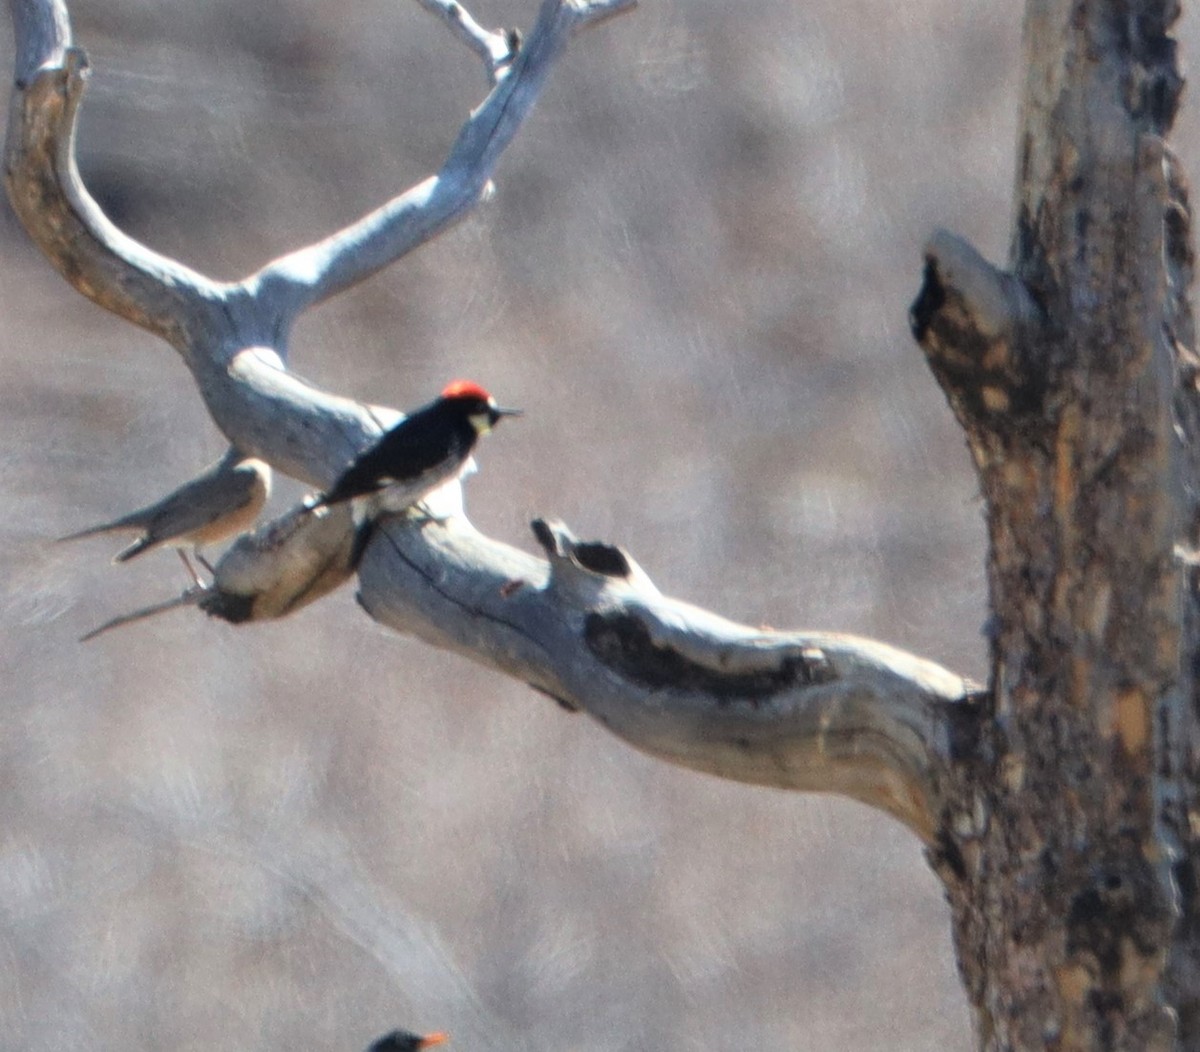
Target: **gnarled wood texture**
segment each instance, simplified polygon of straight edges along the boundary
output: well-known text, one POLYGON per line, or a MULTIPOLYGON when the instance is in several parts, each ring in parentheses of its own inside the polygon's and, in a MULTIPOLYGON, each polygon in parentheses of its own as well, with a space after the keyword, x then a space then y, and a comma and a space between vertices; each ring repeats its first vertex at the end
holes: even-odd
POLYGON ((945 875, 955 911, 960 963, 976 1010, 984 1049, 1200 1048, 1196 1014, 1194 864, 1196 602, 1179 557, 1196 544, 1196 403, 1194 383, 1180 382, 1192 360, 1190 210, 1176 163, 1165 144, 1182 84, 1170 29, 1178 10, 1171 4, 1034 0, 1027 5, 1016 224, 1009 273, 995 271, 948 234, 929 242, 924 286, 913 311, 914 331, 968 436, 988 507, 995 718, 984 729, 988 752, 963 772, 945 875))
MULTIPOLYGON (((976 711, 970 686, 952 672, 884 645, 847 636, 757 631, 660 595, 643 573, 587 564, 586 553, 609 545, 579 546, 562 527, 538 529, 549 562, 481 536, 463 516, 455 482, 439 500, 442 523, 397 518, 379 524, 358 566, 362 604, 379 621, 471 657, 590 714, 633 745, 667 760, 755 784, 842 793, 888 812, 932 844, 947 803, 940 798, 947 768, 976 711)), ((166 338, 182 354, 217 425, 237 448, 298 479, 324 486, 397 415, 394 410, 364 406, 317 389, 287 372, 287 337, 299 312, 373 273, 444 230, 488 193, 492 173, 575 32, 632 6, 630 0, 546 0, 528 37, 484 33, 459 5, 423 1, 481 56, 494 89, 468 118, 441 171, 339 232, 269 263, 239 283, 217 283, 153 254, 115 229, 83 188, 72 156, 74 122, 86 80, 86 60, 71 44, 64 4, 50 0, 11 0, 22 57, 6 156, 8 190, 30 234, 68 280, 97 303, 166 338)), ((285 613, 324 592, 305 577, 318 562, 305 545, 302 559, 281 558, 277 537, 293 536, 290 520, 238 543, 218 566, 212 596, 189 595, 167 606, 193 605, 240 621, 285 613), (247 595, 241 583, 262 576, 270 595, 247 595)), ((330 530, 330 562, 343 567, 345 531, 330 530)))

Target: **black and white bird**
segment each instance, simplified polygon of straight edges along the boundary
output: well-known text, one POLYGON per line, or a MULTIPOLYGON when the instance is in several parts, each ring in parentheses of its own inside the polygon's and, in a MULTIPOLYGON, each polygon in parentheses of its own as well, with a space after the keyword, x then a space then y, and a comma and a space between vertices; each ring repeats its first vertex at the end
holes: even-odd
POLYGON ((494 399, 481 385, 463 379, 448 384, 437 399, 418 409, 382 435, 375 444, 360 455, 342 473, 331 488, 308 505, 313 509, 371 495, 377 496, 379 511, 400 511, 413 506, 439 486, 462 473, 479 438, 493 429, 502 417, 522 415, 520 410, 499 407, 494 399))
POLYGON ((420 1035, 403 1030, 396 1030, 380 1038, 370 1046, 367 1052, 416 1052, 444 1042, 448 1040, 448 1035, 440 1032, 426 1035, 420 1035))

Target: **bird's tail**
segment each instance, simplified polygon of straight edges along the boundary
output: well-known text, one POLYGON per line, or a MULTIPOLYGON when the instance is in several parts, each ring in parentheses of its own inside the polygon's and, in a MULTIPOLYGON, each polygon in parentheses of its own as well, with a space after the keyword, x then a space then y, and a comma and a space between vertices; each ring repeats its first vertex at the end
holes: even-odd
POLYGON ((81 637, 79 642, 87 642, 113 629, 142 620, 179 607, 197 604, 209 591, 201 587, 193 587, 188 589, 178 597, 140 609, 131 613, 114 618, 81 637))
POLYGON ((140 524, 131 516, 128 516, 97 525, 56 538, 56 542, 68 542, 122 529, 134 528, 140 524))
POLYGON ((129 560, 140 554, 150 548, 155 542, 148 537, 144 536, 137 539, 117 553, 113 558, 114 563, 124 562, 129 560))

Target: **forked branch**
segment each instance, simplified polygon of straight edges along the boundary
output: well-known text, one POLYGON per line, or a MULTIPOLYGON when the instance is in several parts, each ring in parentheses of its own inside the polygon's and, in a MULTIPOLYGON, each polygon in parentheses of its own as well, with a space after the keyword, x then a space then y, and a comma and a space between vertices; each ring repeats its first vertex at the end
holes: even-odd
MULTIPOLYGON (((662 758, 728 778, 785 788, 842 793, 893 814, 930 843, 945 812, 945 775, 971 734, 975 711, 968 683, 940 667, 876 642, 832 634, 779 633, 742 626, 662 595, 624 552, 605 543, 580 544, 563 526, 539 522, 534 529, 546 557, 540 559, 480 535, 462 515, 454 482, 445 520, 391 519, 376 527, 358 563, 362 605, 381 622, 480 661, 591 715, 633 745, 662 758)), ((241 282, 218 283, 150 251, 114 228, 87 194, 74 163, 74 123, 87 72, 82 53, 73 47, 63 0, 11 0, 19 59, 6 158, 8 192, 29 233, 69 281, 97 303, 165 337, 185 357, 214 421, 236 447, 299 479, 323 486, 397 414, 328 394, 290 375, 285 366, 289 330, 300 311, 363 279, 446 229, 486 195, 496 163, 534 105, 552 66, 576 31, 632 6, 632 0, 545 0, 529 37, 483 32, 459 5, 425 0, 480 54, 495 88, 469 117, 440 172, 332 236, 273 261, 241 282)), ((349 524, 324 526, 299 520, 295 511, 232 548, 219 565, 211 595, 187 597, 214 615, 242 621, 281 615, 329 588, 359 560, 363 532, 349 524)))

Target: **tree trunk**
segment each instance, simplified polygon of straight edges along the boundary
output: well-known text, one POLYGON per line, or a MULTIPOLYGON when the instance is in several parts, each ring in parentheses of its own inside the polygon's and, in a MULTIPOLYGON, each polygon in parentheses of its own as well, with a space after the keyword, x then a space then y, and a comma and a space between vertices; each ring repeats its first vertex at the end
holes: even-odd
POLYGON ((957 772, 961 782, 934 862, 950 890, 959 960, 985 1049, 1156 1049, 1200 1047, 1196 973, 1195 715, 1196 371, 1187 291, 1191 279, 1190 212, 1182 176, 1165 143, 1182 86, 1169 29, 1178 9, 1160 2, 1030 0, 1024 24, 1026 69, 1010 274, 995 273, 968 248, 944 233, 930 242, 925 284, 913 311, 914 330, 967 435, 988 508, 993 688, 977 748, 957 772))

